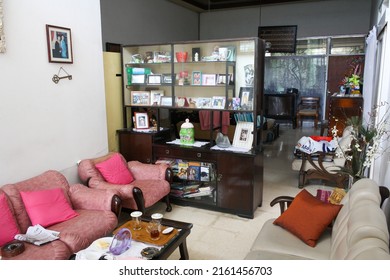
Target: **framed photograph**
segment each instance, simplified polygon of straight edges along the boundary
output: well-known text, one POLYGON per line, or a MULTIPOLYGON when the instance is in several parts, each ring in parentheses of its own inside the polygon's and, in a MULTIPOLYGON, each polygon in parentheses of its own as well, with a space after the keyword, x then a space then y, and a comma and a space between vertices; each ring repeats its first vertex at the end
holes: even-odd
POLYGON ((147 77, 143 74, 135 74, 131 75, 131 83, 134 84, 145 84, 145 77, 147 77))
POLYGON ((250 149, 252 148, 253 140, 253 122, 238 122, 235 129, 235 132, 233 140, 233 147, 244 148, 250 149))
POLYGON ((149 123, 148 114, 144 112, 134 112, 135 122, 134 121, 135 127, 135 128, 140 129, 145 129, 149 128, 149 123))
POLYGON ((221 96, 213 96, 212 99, 212 107, 216 109, 223 109, 225 108, 225 104, 226 100, 225 97, 221 96))
POLYGON ((211 108, 212 106, 212 99, 208 97, 199 97, 197 98, 196 99, 196 108, 211 108))
POLYGON ((170 96, 162 96, 160 100, 160 106, 172 106, 172 97, 170 96))
POLYGON ((48 53, 48 58, 50 63, 73 63, 72 41, 71 38, 71 29, 69 28, 62 27, 50 25, 46 25, 46 30, 48 53))
POLYGON ((165 84, 172 84, 172 75, 170 74, 162 74, 162 83, 165 84))
POLYGON ((216 85, 216 74, 202 74, 202 85, 216 85))
POLYGON ((155 106, 160 105, 162 95, 163 97, 164 95, 164 91, 162 90, 151 90, 151 105, 155 106))
POLYGON ((242 110, 252 110, 253 108, 253 87, 240 87, 240 91, 239 95, 240 101, 240 106, 242 110))
POLYGON ((217 77, 217 84, 221 85, 228 84, 232 84, 232 74, 218 74, 217 77))
POLYGON ((160 75, 151 74, 147 76, 147 84, 154 85, 160 85, 162 81, 162 76, 160 75))
POLYGON ((228 109, 235 110, 240 110, 240 98, 238 97, 231 97, 233 98, 229 98, 229 100, 228 109))
POLYGON ((200 71, 193 71, 192 74, 192 85, 202 85, 202 75, 200 71))
POLYGON ((150 105, 150 92, 148 91, 131 91, 131 105, 150 105))

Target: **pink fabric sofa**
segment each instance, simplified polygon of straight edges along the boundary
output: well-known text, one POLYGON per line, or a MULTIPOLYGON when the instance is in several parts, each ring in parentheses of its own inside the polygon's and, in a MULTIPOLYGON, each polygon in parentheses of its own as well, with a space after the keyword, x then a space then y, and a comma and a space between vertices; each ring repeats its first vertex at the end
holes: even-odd
POLYGON ((0 195, 4 193, 9 207, 20 233, 26 233, 28 228, 32 223, 26 209, 21 193, 57 189, 62 189, 65 197, 68 202, 77 215, 65 221, 54 224, 45 228, 60 232, 60 238, 42 246, 38 246, 25 242, 25 249, 23 253, 11 258, 6 258, 2 255, 2 259, 34 259, 43 260, 68 259, 75 253, 87 247, 96 239, 109 235, 116 227, 118 223, 117 215, 120 213, 121 201, 115 190, 97 190, 91 189, 81 184, 69 185, 65 177, 57 171, 49 170, 37 176, 17 183, 4 185, 0 190, 0 195))

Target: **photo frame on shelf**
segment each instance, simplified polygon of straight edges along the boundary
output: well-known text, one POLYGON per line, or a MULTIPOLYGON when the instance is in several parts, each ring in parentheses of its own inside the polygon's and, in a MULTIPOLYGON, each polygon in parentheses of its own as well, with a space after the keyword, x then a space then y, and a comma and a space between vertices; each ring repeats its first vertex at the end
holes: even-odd
POLYGON ((202 85, 202 73, 199 71, 193 71, 192 74, 192 85, 202 85))
POLYGON ((151 105, 156 106, 160 105, 161 101, 161 97, 164 96, 164 91, 162 90, 151 90, 151 100, 150 98, 151 102, 150 101, 151 105))
POLYGON ((131 77, 131 83, 134 84, 145 84, 145 77, 147 77, 143 74, 133 74, 131 77))
POLYGON ((149 74, 147 77, 147 84, 152 85, 160 85, 162 81, 162 76, 157 74, 149 74))
POLYGON ((131 105, 150 105, 150 92, 148 91, 131 91, 131 105))
POLYGON ((171 53, 168 51, 155 51, 153 54, 153 59, 154 63, 167 63, 171 61, 171 53))
POLYGON ((226 84, 230 85, 231 83, 232 78, 232 74, 218 74, 217 77, 217 83, 218 85, 222 85, 226 84))
POLYGON ((196 99, 196 108, 211 108, 212 106, 212 98, 206 97, 199 97, 197 98, 196 99))
POLYGON ((254 94, 253 89, 254 91, 253 87, 240 87, 239 97, 240 99, 240 106, 242 110, 252 110, 253 108, 253 96, 254 94))
POLYGON ((215 86, 216 84, 216 76, 218 75, 214 74, 202 74, 202 85, 215 86))
POLYGON ((73 55, 71 33, 71 29, 69 28, 51 25, 46 24, 46 30, 48 53, 48 59, 50 63, 73 63, 73 55))
POLYGON ((170 74, 162 74, 162 84, 172 84, 172 75, 170 74))
POLYGON ((241 106, 240 108, 240 98, 238 97, 231 97, 233 98, 229 98, 228 109, 233 110, 240 110, 241 106))
POLYGON ((236 126, 232 145, 233 147, 250 149, 252 148, 253 140, 253 123, 251 122, 238 122, 236 126))
POLYGON ((224 109, 225 107, 226 98, 223 96, 213 96, 212 99, 212 107, 216 109, 224 109))
POLYGON ((172 106, 172 97, 170 96, 162 96, 160 100, 160 106, 172 106))
POLYGON ((145 129, 149 128, 149 118, 147 113, 145 112, 134 112, 134 116, 135 120, 134 122, 135 128, 140 129, 145 129))

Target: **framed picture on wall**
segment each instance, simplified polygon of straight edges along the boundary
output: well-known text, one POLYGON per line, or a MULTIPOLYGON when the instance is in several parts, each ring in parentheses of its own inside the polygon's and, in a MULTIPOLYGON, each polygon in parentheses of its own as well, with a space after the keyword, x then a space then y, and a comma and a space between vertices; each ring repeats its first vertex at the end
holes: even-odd
POLYGON ((50 25, 46 25, 47 44, 48 50, 48 58, 50 63, 73 63, 72 41, 71 38, 71 29, 69 28, 62 27, 50 25))

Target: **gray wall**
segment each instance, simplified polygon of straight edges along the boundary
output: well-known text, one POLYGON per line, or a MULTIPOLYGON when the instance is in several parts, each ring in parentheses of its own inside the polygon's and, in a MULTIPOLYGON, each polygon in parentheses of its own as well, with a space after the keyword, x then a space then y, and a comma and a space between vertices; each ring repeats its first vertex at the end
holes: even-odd
MULTIPOLYGON (((329 36, 359 34, 368 34, 370 29, 371 6, 376 6, 368 0, 330 0, 318 2, 300 2, 292 4, 269 5, 261 7, 261 17, 259 7, 237 9, 213 12, 204 12, 199 15, 195 12, 189 10, 165 0, 101 0, 102 26, 103 45, 107 42, 125 44, 141 44, 204 39, 217 39, 247 37, 257 36, 257 31, 260 21, 262 26, 273 25, 298 25, 298 38, 321 36, 329 36)), ((380 0, 372 0, 376 2, 380 0)))
POLYGON ((159 43, 175 41, 198 40, 198 14, 189 10, 174 4, 165 0, 101 0, 102 30, 103 47, 105 51, 105 42, 124 44, 140 44, 159 43))
POLYGON ((200 19, 200 29, 201 39, 235 38, 257 36, 258 28, 260 21, 262 26, 294 25, 298 25, 298 38, 309 37, 360 34, 367 34, 369 29, 371 5, 371 1, 365 0, 330 0, 318 2, 301 2, 290 4, 262 6, 261 11, 261 16, 259 7, 202 13, 200 19))

